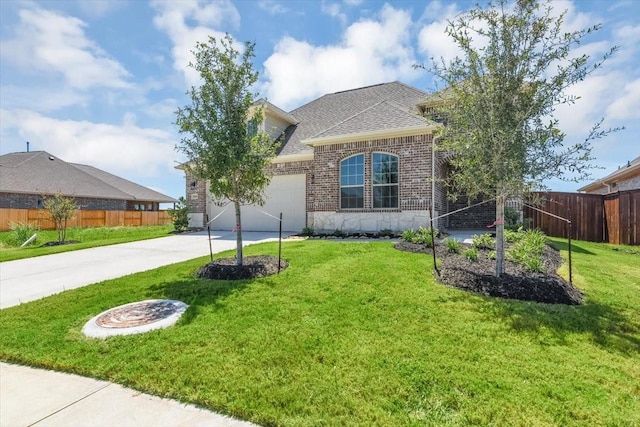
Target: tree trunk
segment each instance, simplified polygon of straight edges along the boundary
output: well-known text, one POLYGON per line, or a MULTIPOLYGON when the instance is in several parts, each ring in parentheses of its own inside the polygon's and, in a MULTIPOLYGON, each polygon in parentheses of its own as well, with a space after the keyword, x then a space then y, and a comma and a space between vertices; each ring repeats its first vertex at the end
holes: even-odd
POLYGON ((495 273, 496 277, 500 277, 504 272, 504 216, 505 196, 499 195, 496 200, 496 220, 495 224, 496 228, 496 271, 495 273))
POLYGON ((241 208, 240 203, 236 201, 234 204, 235 208, 236 224, 236 231, 237 253, 236 251, 237 265, 243 265, 243 251, 242 238, 241 215, 241 208))

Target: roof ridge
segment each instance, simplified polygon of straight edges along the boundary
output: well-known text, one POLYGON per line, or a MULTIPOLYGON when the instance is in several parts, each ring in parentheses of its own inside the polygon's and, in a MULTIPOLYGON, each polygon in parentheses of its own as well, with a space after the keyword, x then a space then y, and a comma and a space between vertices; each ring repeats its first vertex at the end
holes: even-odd
POLYGON ((364 109, 333 125, 311 136, 309 139, 313 139, 313 138, 341 125, 341 124, 345 123, 354 118, 362 114, 387 101, 387 99, 384 99, 364 109))

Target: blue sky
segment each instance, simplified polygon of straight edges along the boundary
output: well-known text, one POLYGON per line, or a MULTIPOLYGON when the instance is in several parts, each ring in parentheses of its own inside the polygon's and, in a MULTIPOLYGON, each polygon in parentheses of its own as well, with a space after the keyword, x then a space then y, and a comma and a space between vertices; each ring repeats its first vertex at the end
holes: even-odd
MULTIPOLYGON (((284 0, 238 1, 52 1, 1 0, 0 5, 0 153, 24 151, 28 140, 32 151, 45 150, 67 161, 89 164, 177 198, 184 195, 184 175, 173 167, 184 159, 174 148, 180 137, 174 124, 176 108, 189 103, 184 92, 198 80, 187 65, 195 42, 229 32, 239 43, 249 39, 257 44, 254 66, 261 75, 256 90, 260 96, 288 111, 326 93, 397 80, 426 91, 436 89, 429 73, 411 67, 432 57, 454 57, 456 50, 443 32, 447 19, 473 6, 469 1, 288 1, 284 0)), ((594 177, 602 177, 640 154, 640 0, 558 0, 553 3, 557 11, 567 10, 566 23, 568 29, 578 29, 602 22, 603 29, 585 40, 579 51, 598 57, 615 44, 621 48, 603 67, 571 90, 582 97, 575 105, 556 112, 569 143, 584 140, 592 124, 604 116, 606 127, 626 125, 626 130, 594 142, 594 153, 601 170, 593 170, 594 177)), ((555 191, 574 191, 583 184, 552 181, 546 183, 555 191)))

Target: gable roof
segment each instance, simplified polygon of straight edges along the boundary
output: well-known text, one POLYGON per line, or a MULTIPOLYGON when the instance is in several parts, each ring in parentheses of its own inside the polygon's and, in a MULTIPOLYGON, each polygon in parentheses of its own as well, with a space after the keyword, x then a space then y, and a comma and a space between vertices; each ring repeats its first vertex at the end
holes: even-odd
POLYGON ((427 93, 399 82, 391 82, 328 94, 287 113, 299 120, 297 124, 286 129, 284 141, 279 151, 278 156, 312 153, 312 149, 308 144, 315 138, 322 140, 343 136, 369 135, 393 129, 414 128, 424 127, 425 131, 429 131, 429 125, 421 116, 418 106, 428 97, 427 93))
POLYGON ((598 190, 599 188, 608 186, 622 179, 626 179, 640 174, 640 155, 633 160, 629 162, 612 173, 602 178, 592 182, 578 189, 579 192, 590 192, 598 190))
POLYGON ((44 151, 10 153, 0 156, 0 192, 46 195, 61 193, 67 196, 122 200, 135 200, 165 203, 174 203, 178 200, 91 166, 68 163, 44 151))

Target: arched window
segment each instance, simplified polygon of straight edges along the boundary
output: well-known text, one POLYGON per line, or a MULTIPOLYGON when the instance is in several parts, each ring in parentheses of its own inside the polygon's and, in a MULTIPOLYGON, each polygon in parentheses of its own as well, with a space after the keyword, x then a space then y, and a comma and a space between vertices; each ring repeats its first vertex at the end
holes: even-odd
POLYGON ((398 208, 398 184, 399 180, 398 163, 398 157, 394 155, 383 153, 373 153, 372 160, 372 180, 373 208, 398 208))
POLYGON ((362 209, 364 206, 364 155, 360 154, 348 158, 340 162, 340 203, 341 209, 362 209))

